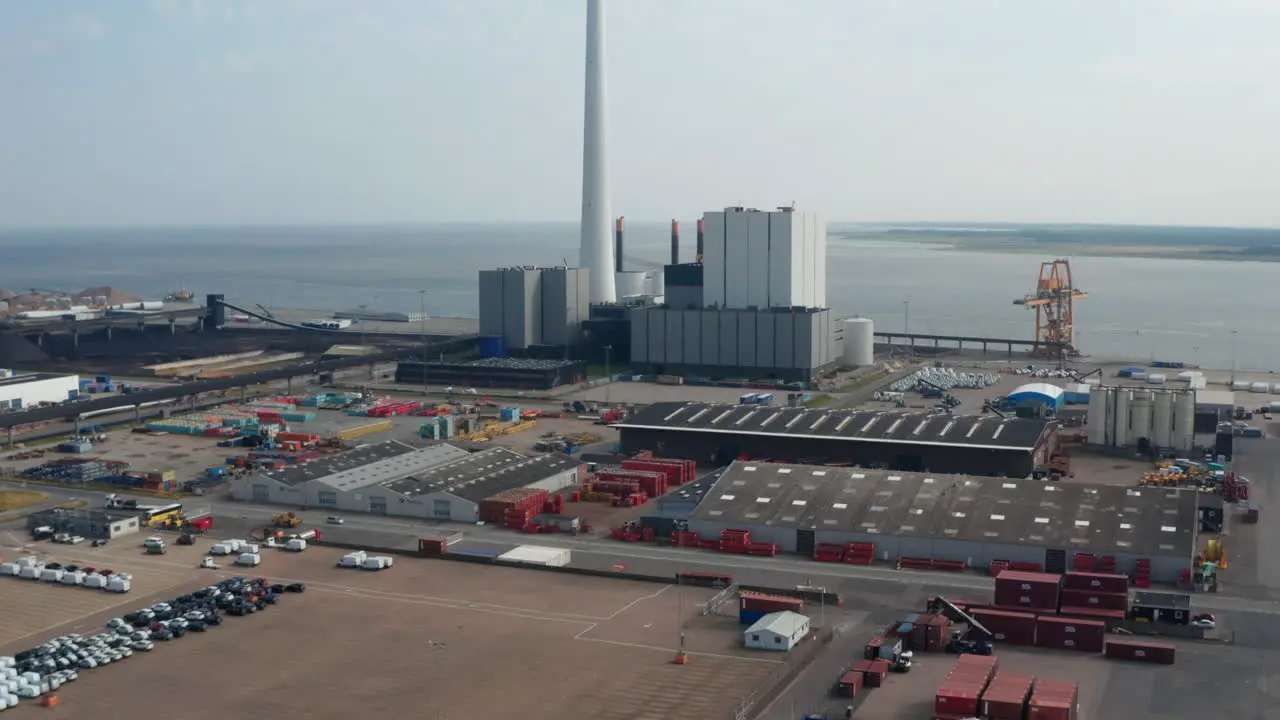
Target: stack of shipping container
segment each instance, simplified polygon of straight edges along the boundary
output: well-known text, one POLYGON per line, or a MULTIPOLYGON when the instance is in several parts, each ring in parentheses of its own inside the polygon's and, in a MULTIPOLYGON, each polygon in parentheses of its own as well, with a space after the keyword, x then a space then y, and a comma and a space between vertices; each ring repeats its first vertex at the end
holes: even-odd
POLYGON ((998 666, 997 659, 993 656, 967 655, 961 655, 937 691, 935 698, 935 707, 934 716, 936 720, 961 720, 978 716, 980 708, 979 702, 998 666))
POLYGON ((1048 615, 1042 615, 1036 618, 1035 633, 1035 643, 1038 647, 1081 651, 1102 654, 1106 637, 1106 624, 1098 620, 1087 620, 1048 615))
POLYGON ((1078 716, 1078 685, 1070 682, 1058 681, 1036 680, 1027 709, 1026 720, 1075 720, 1078 716))
POLYGON ((1035 645, 1036 631, 1036 615, 1031 613, 983 608, 976 608, 970 611, 971 615, 992 633, 994 641, 1017 645, 1030 646, 1035 645))
POLYGON ((1129 605, 1129 582, 1127 577, 1123 575, 1089 572, 1068 572, 1063 577, 1063 588, 1061 592, 1060 612, 1065 615, 1117 619, 1125 619, 1129 605))
POLYGON ((1032 693, 1034 677, 1002 670, 996 674, 981 697, 979 717, 989 720, 1024 720, 1028 701, 1032 693))
POLYGON ((1054 574, 1006 570, 999 573, 995 581, 994 605, 1000 609, 1022 610, 1027 612, 1055 614, 1059 609, 1061 576, 1054 574))

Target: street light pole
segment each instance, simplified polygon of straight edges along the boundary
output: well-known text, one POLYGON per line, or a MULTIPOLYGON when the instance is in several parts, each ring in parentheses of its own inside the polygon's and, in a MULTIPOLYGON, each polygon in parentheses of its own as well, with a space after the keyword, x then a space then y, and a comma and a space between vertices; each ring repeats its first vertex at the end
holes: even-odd
POLYGON ((420 328, 423 354, 422 357, 422 392, 425 398, 428 394, 427 359, 428 346, 427 329, 427 318, 425 308, 425 299, 426 289, 419 290, 420 298, 420 328))
POLYGON ((1231 373, 1231 380, 1233 384, 1236 380, 1236 376, 1238 363, 1238 346, 1237 348, 1238 331, 1233 329, 1231 332, 1232 339, 1231 344, 1232 362, 1231 373))
POLYGON ((611 357, 612 345, 604 345, 605 357, 606 380, 605 401, 606 406, 610 405, 611 387, 611 357))

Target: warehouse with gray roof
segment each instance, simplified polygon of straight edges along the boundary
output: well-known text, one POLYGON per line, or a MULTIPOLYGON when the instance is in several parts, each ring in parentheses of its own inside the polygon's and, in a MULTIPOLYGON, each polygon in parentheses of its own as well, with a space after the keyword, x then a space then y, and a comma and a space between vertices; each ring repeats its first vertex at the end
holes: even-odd
POLYGON ((1155 582, 1173 582, 1192 564, 1198 528, 1197 494, 1194 490, 1126 487, 1013 479, 739 461, 729 466, 687 517, 688 529, 707 537, 718 537, 721 529, 750 529, 753 541, 777 543, 783 551, 812 555, 817 544, 876 543, 876 560, 893 562, 904 557, 965 562, 968 567, 985 568, 994 560, 1036 562, 1052 573, 1069 569, 1075 553, 1116 556, 1118 572, 1132 573, 1139 559, 1149 560, 1155 582))
POLYGON ((506 490, 528 487, 552 492, 579 483, 581 468, 579 461, 558 452, 529 457, 504 447, 491 447, 473 453, 449 443, 436 443, 420 447, 397 441, 386 441, 328 455, 311 461, 279 469, 264 469, 232 481, 232 497, 238 500, 349 512, 475 523, 479 518, 479 501, 506 490))
POLYGON ((662 457, 689 459, 720 466, 742 456, 817 464, 836 463, 903 470, 1017 477, 1025 477, 1046 465, 1057 444, 1057 423, 1042 419, 1006 418, 990 414, 963 416, 940 413, 793 408, 747 405, 667 402, 656 403, 617 424, 623 453, 649 450, 662 457))

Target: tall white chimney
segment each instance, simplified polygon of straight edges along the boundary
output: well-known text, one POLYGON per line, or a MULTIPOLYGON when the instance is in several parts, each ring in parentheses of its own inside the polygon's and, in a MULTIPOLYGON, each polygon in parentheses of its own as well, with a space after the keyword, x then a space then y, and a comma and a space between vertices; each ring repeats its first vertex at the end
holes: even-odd
POLYGON ((580 264, 589 270, 590 303, 607 303, 616 301, 614 249, 610 232, 610 218, 606 132, 606 78, 604 64, 605 28, 602 6, 604 0, 587 0, 587 20, 582 202, 580 264))

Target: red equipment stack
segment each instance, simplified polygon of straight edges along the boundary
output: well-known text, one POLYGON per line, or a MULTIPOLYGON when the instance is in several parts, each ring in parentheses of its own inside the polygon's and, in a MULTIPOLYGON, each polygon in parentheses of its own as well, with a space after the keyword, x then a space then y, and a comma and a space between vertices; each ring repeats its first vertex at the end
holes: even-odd
POLYGON ((1069 682, 1037 680, 1034 685, 1032 695, 1028 705, 1027 720, 1075 720, 1078 712, 1078 685, 1069 682))
POLYGON ((719 545, 719 550, 724 553, 741 554, 746 554, 748 545, 750 542, 750 531, 746 530, 732 529, 726 529, 721 531, 719 545))
POLYGON ((996 657, 965 654, 960 657, 936 693, 934 716, 935 720, 961 720, 977 716, 979 712, 979 701, 998 665, 996 657))
POLYGON ((1069 572, 1063 576, 1063 588, 1061 592, 1060 613, 1066 615, 1076 615, 1122 619, 1126 617, 1129 606, 1129 579, 1123 575, 1092 572, 1069 572))
POLYGON ((667 483, 668 487, 681 485, 693 480, 696 474, 695 462, 687 460, 650 458, 641 459, 632 458, 623 462, 621 467, 625 470, 633 470, 655 472, 663 472, 667 477, 667 483))
POLYGON ((1134 585, 1139 588, 1147 588, 1151 587, 1150 559, 1140 559, 1136 561, 1136 568, 1134 580, 1134 585))
POLYGON ((486 523, 522 529, 532 518, 547 500, 549 496, 548 491, 525 488, 517 488, 499 493, 483 500, 479 504, 479 519, 486 523), (519 525, 512 524, 517 517, 525 520, 519 525))
POLYGON ((1045 648, 1075 650, 1094 653, 1103 652, 1106 635, 1106 625, 1103 621, 1078 619, 1044 615, 1036 619, 1036 646, 1045 648))
POLYGON ((842 560, 845 564, 866 565, 873 565, 875 558, 875 544, 866 542, 852 542, 845 545, 842 560))
POLYGON ((1024 720, 1026 707, 1032 693, 1034 678, 1033 676, 1001 671, 995 675, 981 699, 979 716, 991 720, 1024 720))
POLYGON ((591 484, 592 491, 614 495, 611 505, 628 507, 642 505, 649 498, 665 494, 667 489, 667 475, 663 472, 656 472, 633 470, 620 470, 608 469, 597 472, 591 484))
POLYGON ((543 513, 559 515, 565 514, 565 497, 563 493, 558 493, 543 503, 542 510, 543 513))
POLYGON ((842 562, 845 552, 845 548, 838 544, 819 544, 815 546, 814 555, 814 560, 821 562, 831 562, 835 563, 842 562))
POLYGON ((1060 575, 1009 570, 1004 570, 996 577, 994 598, 996 606, 1001 609, 1025 610, 1040 613, 1056 613, 1059 607, 1060 575))

